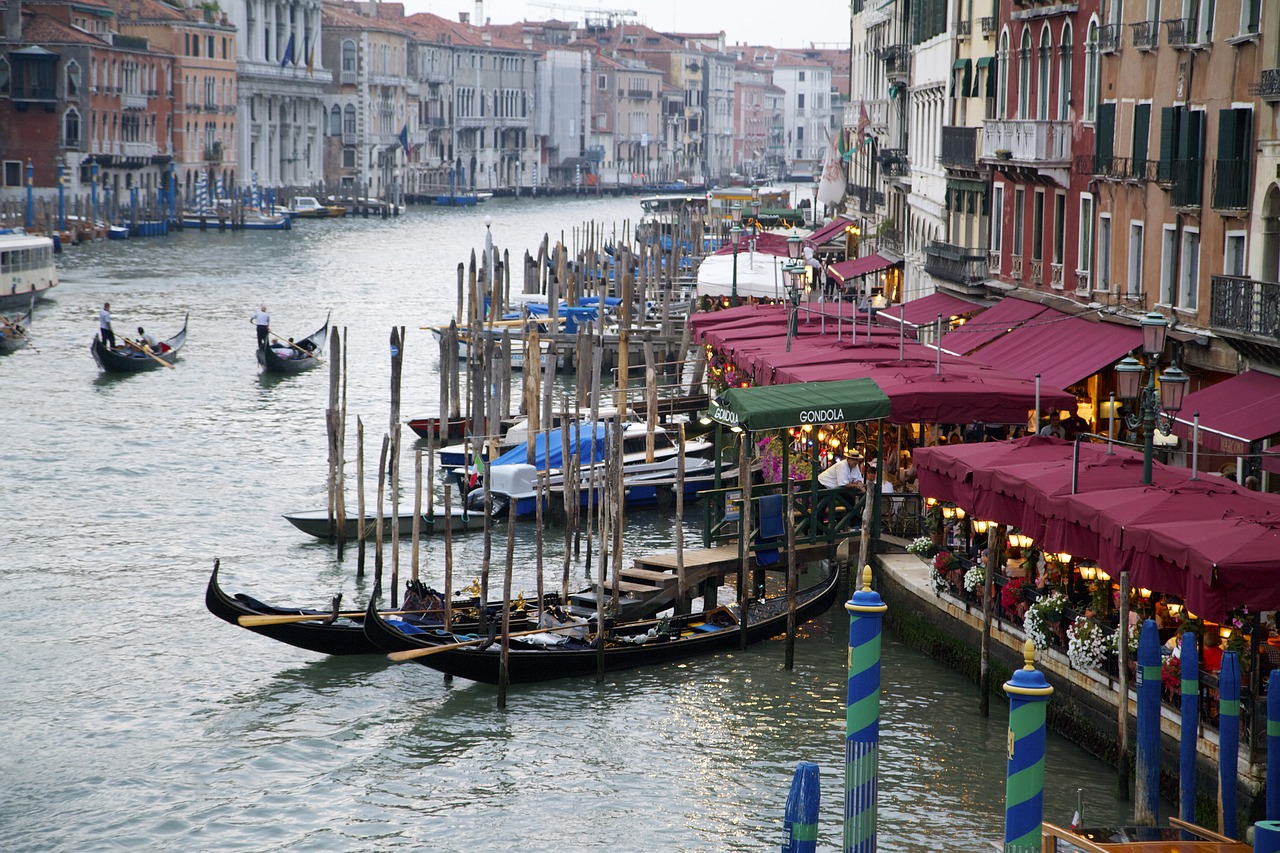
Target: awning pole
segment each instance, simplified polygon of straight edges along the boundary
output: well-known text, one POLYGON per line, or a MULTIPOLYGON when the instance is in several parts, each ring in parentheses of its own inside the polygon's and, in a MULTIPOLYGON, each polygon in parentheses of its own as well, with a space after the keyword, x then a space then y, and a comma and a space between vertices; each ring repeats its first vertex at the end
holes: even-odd
POLYGON ((1109 406, 1108 411, 1109 415, 1107 455, 1114 455, 1115 421, 1115 391, 1109 393, 1109 406))
POLYGON ((1193 417, 1192 444, 1192 451, 1191 480, 1198 480, 1198 444, 1199 422, 1199 412, 1194 412, 1193 417))
POLYGON ((1032 434, 1038 434, 1040 429, 1040 391, 1041 373, 1035 373, 1035 407, 1032 434))
POLYGON ((935 345, 937 353, 936 356, 936 375, 941 376, 941 352, 940 340, 942 333, 942 314, 938 314, 935 323, 935 345))
POLYGON ((904 357, 905 333, 905 326, 906 322, 904 316, 899 325, 900 326, 899 345, 899 361, 903 361, 904 357))

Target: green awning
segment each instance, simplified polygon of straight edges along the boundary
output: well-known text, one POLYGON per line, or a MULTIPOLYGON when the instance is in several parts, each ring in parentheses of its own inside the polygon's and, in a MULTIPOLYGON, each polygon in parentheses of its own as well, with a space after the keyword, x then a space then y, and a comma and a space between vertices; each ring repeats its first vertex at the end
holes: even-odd
POLYGON ((986 80, 986 89, 985 96, 990 98, 995 96, 997 65, 995 57, 980 57, 977 61, 976 67, 979 74, 974 77, 972 95, 976 97, 982 94, 980 90, 980 73, 985 69, 987 73, 986 80))
POLYGON ((971 89, 972 65, 972 60, 965 58, 955 59, 953 66, 953 84, 951 93, 954 97, 957 93, 957 88, 954 84, 955 78, 959 72, 963 72, 963 77, 961 82, 958 87, 958 92, 961 97, 968 95, 971 89))
POLYGON ((841 423, 872 420, 887 417, 890 413, 890 400, 872 379, 859 379, 728 389, 711 401, 710 412, 711 419, 728 426, 738 426, 752 432, 814 424, 841 423))

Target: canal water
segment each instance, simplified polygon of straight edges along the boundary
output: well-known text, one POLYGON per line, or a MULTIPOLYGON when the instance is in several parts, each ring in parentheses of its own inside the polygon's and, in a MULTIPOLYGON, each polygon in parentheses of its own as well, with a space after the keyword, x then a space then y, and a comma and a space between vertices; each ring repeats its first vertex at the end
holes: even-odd
MULTIPOLYGON (((312 333, 329 313, 349 333, 349 459, 354 460, 355 417, 363 419, 370 459, 389 425, 389 329, 406 325, 403 415, 436 413, 438 354, 426 326, 448 321, 454 309, 456 264, 483 247, 486 215, 496 244, 517 260, 549 230, 571 232, 587 220, 621 224, 639 216, 635 199, 494 200, 476 209, 411 208, 402 218, 302 222, 290 233, 193 234, 74 247, 60 257, 62 285, 37 310, 30 334, 38 346, 0 359, 0 509, 0 648, 0 849, 8 851, 765 850, 778 845, 790 774, 799 760, 822 766, 821 849, 838 849, 841 841, 846 615, 838 606, 806 629, 793 672, 784 669, 782 643, 608 678, 512 688, 506 711, 495 710, 495 689, 380 659, 327 659, 273 642, 215 619, 203 607, 204 586, 215 558, 221 558, 224 587, 270 601, 317 606, 342 591, 345 606, 364 603, 372 579, 357 576, 354 550, 339 564, 332 549, 293 530, 280 513, 324 506, 326 370, 276 380, 258 375, 250 314, 265 301, 280 335, 312 333), (121 378, 101 376, 88 351, 102 302, 110 300, 118 334, 141 326, 163 339, 190 315, 190 334, 177 369, 121 378)), ((973 686, 919 654, 889 640, 885 646, 880 805, 881 850, 987 851, 1002 834, 1006 721, 1002 702, 983 720, 973 686)), ((1115 774, 1068 742, 1049 739, 1047 818, 1067 823, 1082 787, 1089 823, 1123 821, 1130 807, 1114 799, 1115 774)), ((631 516, 625 557, 671 547, 674 520, 653 510, 631 516)), ((514 586, 532 594, 537 568, 531 525, 519 531, 514 586)), ((480 573, 480 536, 456 541, 455 575, 463 585, 480 573)), ((442 586, 442 544, 430 539, 423 546, 423 577, 442 586)), ((558 579, 562 552, 548 540, 546 575, 558 579)), ((688 541, 697 541, 696 509, 686 522, 688 541)))

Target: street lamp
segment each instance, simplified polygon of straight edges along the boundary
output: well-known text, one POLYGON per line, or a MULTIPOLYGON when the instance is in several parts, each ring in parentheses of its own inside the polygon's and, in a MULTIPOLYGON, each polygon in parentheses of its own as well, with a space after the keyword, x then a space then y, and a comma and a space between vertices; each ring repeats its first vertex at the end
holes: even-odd
POLYGON ((1142 348, 1146 359, 1146 365, 1129 355, 1116 366, 1117 396, 1126 401, 1136 401, 1138 413, 1126 415, 1126 422, 1130 429, 1143 428, 1143 484, 1151 485, 1154 434, 1157 429, 1165 436, 1170 435, 1174 418, 1181 408, 1189 377, 1176 366, 1170 366, 1160 375, 1158 394, 1156 384, 1156 371, 1165 347, 1168 322, 1159 312, 1151 311, 1141 321, 1143 340, 1142 348), (1143 382, 1144 370, 1146 374, 1145 386, 1143 382))
POLYGON ((789 318, 786 351, 790 353, 792 340, 798 333, 797 325, 799 303, 805 277, 805 268, 803 264, 798 262, 793 262, 783 266, 783 272, 787 279, 789 303, 789 318))
POLYGON ((731 213, 733 224, 730 230, 730 238, 733 250, 733 266, 731 300, 731 306, 736 308, 739 304, 737 290, 738 267, 737 263, 739 247, 743 230, 739 223, 741 215, 741 205, 735 203, 731 209, 731 213))

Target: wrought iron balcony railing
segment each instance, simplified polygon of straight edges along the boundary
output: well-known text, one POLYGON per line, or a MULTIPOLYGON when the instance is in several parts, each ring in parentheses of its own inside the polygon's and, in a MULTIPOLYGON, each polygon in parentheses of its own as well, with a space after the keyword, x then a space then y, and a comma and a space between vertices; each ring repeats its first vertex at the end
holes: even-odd
POLYGON ((1130 24, 1132 31, 1132 38, 1134 47, 1139 50, 1151 50, 1157 46, 1159 33, 1159 21, 1141 21, 1130 24))
POLYGON ((928 244, 925 250, 925 271, 934 277, 965 285, 981 284, 988 276, 988 257, 985 249, 964 247, 942 242, 934 241, 928 244))
POLYGON ((996 18, 992 16, 981 17, 981 30, 984 36, 984 37, 992 35, 996 30, 996 18))
POLYGON ((1262 69, 1260 76, 1260 82, 1250 87, 1253 94, 1257 95, 1265 101, 1280 101, 1280 68, 1262 69))
POLYGON ((1213 207, 1218 210, 1245 210, 1249 208, 1252 189, 1250 163, 1247 159, 1218 159, 1215 164, 1213 183, 1213 207))
POLYGON ((880 54, 886 66, 886 75, 891 79, 908 77, 910 72, 910 61, 911 57, 910 46, 905 44, 889 45, 881 49, 880 54))
POLYGON ((1168 44, 1175 49, 1184 49, 1196 43, 1197 35, 1197 23, 1195 19, 1181 18, 1164 20, 1168 30, 1168 44))
POLYGON ((1122 49, 1122 34, 1121 29, 1122 25, 1117 23, 1103 25, 1099 31, 1098 43, 1100 51, 1105 54, 1113 53, 1122 49))
POLYGON ((1210 325, 1216 329, 1245 334, 1280 342, 1280 283, 1262 282, 1239 276, 1213 275, 1211 279, 1210 325))
POLYGON ((978 127, 944 126, 942 130, 940 162, 945 166, 968 168, 976 168, 978 163, 978 127))

